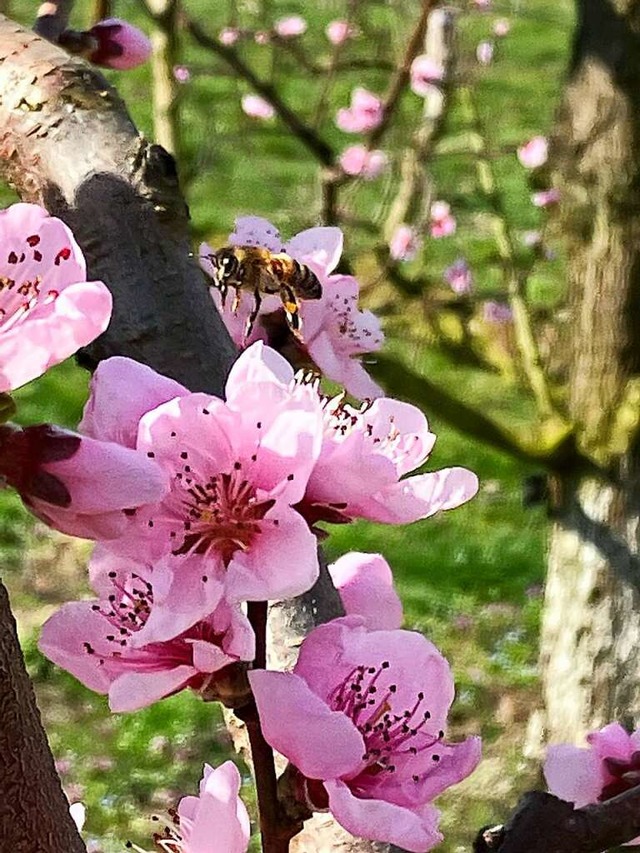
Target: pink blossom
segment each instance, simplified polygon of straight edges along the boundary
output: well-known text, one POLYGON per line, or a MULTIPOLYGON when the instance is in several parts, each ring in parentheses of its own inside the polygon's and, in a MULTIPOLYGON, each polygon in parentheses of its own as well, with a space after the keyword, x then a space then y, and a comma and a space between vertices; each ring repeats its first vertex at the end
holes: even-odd
POLYGON ((456 220, 450 211, 450 206, 447 202, 441 201, 435 201, 431 206, 430 215, 431 219, 430 224, 430 233, 433 238, 440 238, 450 236, 455 233, 457 226, 456 220))
MULTIPOLYGON (((587 736, 588 748, 580 748, 567 744, 553 745, 548 748, 543 770, 549 791, 557 797, 573 803, 577 809, 593 803, 604 802, 640 784, 640 728, 630 734, 618 723, 611 723, 587 736)), ((639 837, 630 844, 640 845, 639 837)))
POLYGON ((337 522, 363 518, 384 523, 405 524, 429 517, 437 512, 459 506, 473 497, 478 490, 478 480, 475 474, 464 468, 456 467, 405 477, 427 460, 436 440, 423 413, 410 404, 387 398, 379 398, 357 410, 338 399, 324 402, 325 419, 324 436, 320 455, 310 475, 302 504, 298 508, 311 523, 321 520, 337 522))
POLYGON ((191 77, 191 73, 188 67, 183 65, 176 65, 173 69, 173 74, 176 81, 181 84, 186 84, 190 81, 191 77))
POLYGON ((559 202, 561 197, 560 190, 556 188, 550 188, 550 189, 533 193, 531 199, 534 206, 539 207, 547 207, 555 205, 559 202))
POLYGON ((165 563, 150 567, 121 560, 108 553, 101 562, 109 571, 93 573, 92 583, 100 598, 66 603, 43 626, 39 647, 48 658, 71 673, 88 688, 109 696, 110 710, 118 712, 137 710, 188 687, 197 691, 208 687, 219 670, 239 660, 252 661, 255 652, 253 631, 240 607, 220 599, 221 588, 209 615, 183 631, 177 624, 175 630, 169 630, 171 608, 179 618, 185 606, 181 594, 186 584, 176 582, 171 568, 165 563), (155 619, 157 606, 163 607, 166 615, 159 621, 155 619))
POLYGON ((467 294, 471 292, 473 288, 473 278, 471 270, 464 258, 459 258, 449 267, 444 272, 444 280, 457 295, 467 294))
POLYGON ((530 248, 534 248, 538 246, 542 243, 542 235, 540 231, 535 230, 531 230, 523 233, 522 237, 522 241, 524 245, 530 248))
POLYGON ((117 542, 118 551, 133 558, 144 552, 152 562, 170 555, 181 557, 179 570, 186 584, 190 577, 196 586, 222 580, 229 601, 287 598, 309 590, 318 573, 315 539, 292 506, 300 501, 321 445, 322 417, 312 399, 293 399, 286 388, 292 368, 275 352, 257 342, 240 356, 226 381, 226 402, 202 393, 176 395, 170 380, 151 371, 142 379, 140 368, 127 359, 105 360, 95 372, 84 427, 103 439, 128 441, 136 433, 136 448, 160 464, 170 480, 170 490, 162 500, 147 504, 130 517, 127 532, 117 542), (263 373, 285 376, 281 391, 260 378, 263 373), (122 393, 128 371, 131 377, 128 393, 122 393), (141 415, 141 398, 151 407, 141 415))
POLYGON ((510 32, 511 26, 510 22, 506 19, 499 19, 494 22, 493 28, 493 32, 496 37, 501 38, 505 37, 510 32))
POLYGON ((265 120, 272 119, 275 115, 275 111, 273 107, 268 101, 257 95, 247 94, 242 97, 241 102, 242 109, 245 114, 253 118, 265 120))
POLYGON ((480 9, 489 9, 492 3, 492 0, 474 0, 476 6, 480 9))
POLYGON ((512 321, 513 315, 511 308, 506 304, 490 300, 484 303, 483 308, 483 317, 486 322, 494 324, 504 324, 512 321))
POLYGON ((266 741, 290 761, 299 799, 317 810, 328 810, 347 831, 356 836, 395 844, 414 853, 430 850, 443 838, 438 830, 438 812, 431 804, 435 797, 470 774, 480 760, 480 740, 474 737, 455 745, 444 740, 444 726, 455 691, 448 664, 436 648, 420 634, 401 630, 368 630, 360 618, 351 616, 315 628, 303 642, 293 673, 253 670, 249 675, 266 741))
POLYGON ((523 145, 518 148, 517 153, 518 160, 525 168, 532 169, 540 167, 547 161, 548 153, 548 141, 546 137, 542 136, 536 136, 523 145))
POLYGON ((325 31, 327 39, 334 45, 339 45, 356 35, 356 28, 346 20, 334 20, 327 25, 325 31))
POLYGON ((300 36, 306 32, 307 26, 305 19, 298 15, 294 15, 279 19, 275 22, 274 29, 277 35, 282 38, 288 38, 300 36))
POLYGON ((71 232, 61 220, 49 216, 44 209, 36 205, 18 203, 0 212, 0 243, 5 251, 0 265, 0 393, 13 390, 42 374, 49 368, 65 359, 97 337, 108 326, 112 305, 111 295, 103 282, 86 282, 86 267, 83 255, 71 232))
POLYGON ((350 133, 364 133, 373 130, 381 123, 384 113, 384 105, 380 98, 364 88, 359 87, 353 90, 351 100, 351 107, 338 110, 336 118, 336 124, 342 131, 350 133))
POLYGON ((493 42, 483 41, 478 44, 476 50, 476 58, 479 63, 485 66, 491 64, 493 59, 495 46, 494 46, 493 42))
POLYGON ((334 585, 339 592, 346 615, 361 616, 369 630, 391 630, 400 628, 403 618, 403 607, 393 584, 393 577, 390 567, 382 555, 356 552, 349 552, 327 567, 334 585))
POLYGON ((422 247, 422 240, 413 227, 405 224, 397 225, 389 244, 389 251, 392 259, 402 261, 410 261, 414 259, 420 251, 422 247))
POLYGON ((183 798, 178 805, 178 813, 180 832, 182 836, 182 853, 245 853, 248 847, 250 835, 250 822, 246 807, 239 796, 241 777, 233 762, 228 761, 215 769, 205 764, 198 797, 190 796, 183 798))
POLYGON ((444 68, 426 53, 415 58, 411 66, 410 79, 411 88, 414 93, 420 96, 424 97, 430 94, 433 89, 433 83, 442 81, 444 78, 444 68))
MULTIPOLYGON (((352 395, 361 399, 380 395, 380 389, 370 378, 359 360, 359 356, 379 349, 384 341, 379 322, 372 313, 358 309, 359 285, 354 277, 332 274, 342 254, 343 236, 340 229, 331 227, 310 228, 296 235, 284 246, 278 230, 268 221, 259 217, 241 217, 236 220, 235 231, 230 235, 229 242, 235 245, 263 246, 274 252, 285 251, 297 260, 312 267, 322 284, 323 294, 319 300, 302 300, 300 306, 301 331, 291 345, 299 359, 311 359, 325 376, 343 385, 352 395)), ((268 340, 269 334, 264 324, 276 320, 278 311, 284 318, 279 298, 273 297, 263 299, 259 318, 250 337, 245 339, 246 318, 253 307, 250 300, 243 300, 234 316, 229 303, 222 309, 219 292, 212 288, 213 298, 235 342, 240 346, 246 346, 257 340, 268 340)), ((201 265, 210 275, 212 270, 208 257, 213 251, 204 243, 200 248, 201 265)))
POLYGON ((254 38, 255 43, 259 45, 265 45, 269 43, 271 39, 269 32, 265 31, 259 31, 255 33, 254 38))
POLYGON ((226 46, 230 46, 236 43, 240 36, 240 31, 235 27, 225 27, 220 31, 219 35, 219 39, 222 44, 226 46))
POLYGON ((49 525, 67 534, 92 539, 108 539, 120 536, 127 525, 127 516, 123 513, 148 502, 159 500, 168 490, 168 480, 160 467, 142 454, 114 443, 92 439, 51 425, 44 425, 20 428, 2 424, 0 428, 0 479, 16 489, 30 510, 49 525))
POLYGON ((366 180, 372 180, 376 178, 385 171, 388 165, 388 158, 384 151, 378 150, 369 150, 365 145, 355 145, 349 147, 343 151, 340 157, 340 165, 345 173, 353 176, 360 175, 366 180))
POLYGON ((151 42, 143 32, 126 21, 116 18, 110 18, 98 22, 89 30, 89 34, 97 40, 97 47, 87 58, 94 64, 118 70, 128 70, 136 67, 147 61, 152 51, 151 42))

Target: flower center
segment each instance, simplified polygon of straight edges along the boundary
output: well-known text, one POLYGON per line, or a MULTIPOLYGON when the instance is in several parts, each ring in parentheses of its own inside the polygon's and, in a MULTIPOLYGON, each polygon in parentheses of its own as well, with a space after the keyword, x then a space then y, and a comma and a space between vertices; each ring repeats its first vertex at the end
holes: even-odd
MULTIPOLYGON (((255 487, 241 474, 241 462, 236 462, 232 473, 219 473, 212 476, 204 483, 197 483, 189 478, 184 479, 187 494, 183 499, 183 507, 186 511, 182 544, 172 552, 176 555, 190 553, 204 554, 214 549, 227 565, 236 550, 246 551, 260 531, 260 523, 275 503, 275 499, 259 500, 255 487)), ((179 473, 177 478, 183 480, 184 475, 179 473)))
POLYGON ((614 758, 608 758, 604 759, 604 764, 607 771, 614 780, 604 787, 598 799, 601 802, 608 800, 640 784, 640 751, 635 751, 628 761, 614 758))
MULTIPOLYGON (((412 707, 398 713, 394 711, 394 697, 397 692, 397 685, 393 683, 380 684, 381 680, 388 682, 383 676, 390 667, 389 661, 384 661, 378 666, 357 665, 334 690, 329 699, 332 708, 347 715, 358 729, 365 743, 365 752, 362 758, 367 765, 363 773, 369 776, 395 772, 394 758, 415 755, 426 749, 430 749, 445 736, 441 730, 435 737, 423 730, 432 716, 425 706, 425 694, 419 691, 412 707)), ((437 762, 440 758, 435 752, 431 758, 437 762)), ((420 777, 414 776, 414 781, 420 781, 420 777)))

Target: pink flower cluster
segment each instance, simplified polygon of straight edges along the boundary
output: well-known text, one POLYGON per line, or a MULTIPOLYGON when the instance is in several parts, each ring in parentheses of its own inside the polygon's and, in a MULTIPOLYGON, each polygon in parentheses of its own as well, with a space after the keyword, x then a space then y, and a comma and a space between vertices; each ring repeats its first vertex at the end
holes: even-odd
POLYGON ((436 239, 453 235, 456 231, 457 225, 455 217, 451 214, 451 210, 450 206, 447 202, 439 200, 434 202, 431 206, 430 213, 430 232, 432 237, 436 239))
POLYGON ((388 165, 388 158, 384 151, 378 150, 369 150, 365 145, 353 145, 344 150, 340 157, 340 164, 345 174, 353 176, 360 176, 367 180, 372 180, 378 177, 384 172, 388 165))
POLYGON ((384 113, 384 106, 381 99, 363 87, 358 87, 352 91, 350 108, 341 108, 337 113, 336 120, 337 127, 346 133, 365 133, 373 130, 379 126, 382 121, 384 113))
POLYGON ((110 18, 99 21, 88 31, 95 41, 97 46, 87 58, 94 64, 118 70, 127 70, 137 67, 148 60, 152 51, 152 45, 147 36, 140 30, 126 21, 116 18, 110 18))
MULTIPOLYGON (((251 294, 244 294, 235 312, 230 299, 223 308, 219 290, 212 288, 212 296, 232 338, 239 347, 245 347, 259 339, 273 344, 284 336, 283 351, 297 366, 312 363, 328 378, 342 385, 352 396, 362 399, 380 396, 381 390, 368 375, 359 359, 364 354, 378 350, 383 344, 383 334, 378 320, 371 312, 358 309, 359 287, 355 277, 333 273, 342 253, 343 237, 340 229, 331 227, 311 228, 296 235, 284 244, 275 226, 260 217, 250 216, 237 219, 229 241, 232 245, 261 246, 273 252, 286 252, 298 261, 311 267, 322 283, 323 293, 319 300, 300 302, 301 331, 296 337, 289 333, 280 300, 275 297, 263 298, 257 322, 249 338, 245 334, 247 318, 253 307, 251 294)), ((205 272, 213 276, 213 269, 209 257, 213 251, 206 243, 200 246, 200 261, 205 272)))
POLYGON ((431 57, 428 55, 424 54, 415 58, 411 66, 410 75, 410 85, 413 92, 418 95, 424 97, 430 94, 433 90, 434 84, 439 83, 444 79, 444 68, 431 57))

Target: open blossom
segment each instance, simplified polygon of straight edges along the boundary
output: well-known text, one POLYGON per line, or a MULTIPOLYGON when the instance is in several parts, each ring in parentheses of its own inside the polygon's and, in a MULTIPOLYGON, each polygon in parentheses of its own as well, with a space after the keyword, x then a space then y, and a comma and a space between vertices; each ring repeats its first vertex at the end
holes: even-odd
POLYGON ((102 439, 128 442, 135 433, 136 447, 164 469, 171 485, 164 499, 146 505, 130 516, 127 531, 117 542, 118 551, 133 558, 144 552, 152 562, 170 555, 182 557, 179 570, 185 582, 201 585, 222 580, 229 601, 264 600, 297 596, 312 586, 318 573, 315 539, 292 506, 300 501, 321 445, 322 419, 316 403, 306 398, 293 399, 289 392, 251 377, 270 366, 277 372, 290 371, 287 361, 258 342, 241 355, 229 374, 225 390, 226 402, 203 393, 175 393, 174 382, 125 358, 109 359, 101 363, 93 376, 91 396, 81 428, 102 439), (148 409, 141 413, 141 400, 148 409))
POLYGON ((356 35, 356 28, 346 20, 334 20, 329 23, 326 28, 325 31, 327 38, 333 45, 339 45, 356 35))
MULTIPOLYGON (((266 297, 262 302, 259 318, 250 337, 245 339, 246 318, 252 308, 252 298, 246 294, 234 314, 230 299, 223 309, 218 289, 212 288, 213 298, 234 341, 241 347, 257 340, 269 340, 269 334, 264 324, 282 318, 280 326, 289 336, 289 346, 300 361, 311 360, 326 377, 344 386, 352 395, 361 399, 377 396, 382 392, 369 376, 359 360, 360 355, 375 351, 382 346, 383 336, 378 319, 372 313, 358 309, 359 286, 355 278, 333 273, 342 253, 343 237, 340 229, 332 227, 311 228, 301 232, 284 245, 276 228, 265 219, 250 216, 238 218, 228 242, 235 245, 263 246, 273 252, 284 251, 300 262, 310 266, 322 282, 323 293, 319 300, 301 300, 300 307, 301 330, 295 339, 288 333, 280 300, 276 297, 266 297)), ((200 248, 201 266, 211 275, 211 265, 208 257, 212 250, 204 243, 200 248)))
POLYGON ((242 97, 241 102, 241 106, 244 113, 248 116, 259 119, 267 120, 275 117, 275 111, 272 105, 265 99, 257 95, 247 94, 242 97))
POLYGON ((170 631, 171 608, 179 617, 184 604, 180 592, 176 591, 172 570, 166 562, 153 568, 125 561, 108 554, 100 561, 107 571, 93 574, 92 582, 100 598, 66 603, 43 626, 39 647, 44 655, 71 673, 88 688, 109 696, 110 710, 118 712, 137 710, 188 687, 199 690, 207 688, 219 670, 239 660, 251 661, 255 653, 255 643, 252 629, 240 607, 221 599, 207 617, 182 631, 178 625, 170 631), (155 608, 165 603, 165 617, 155 621, 155 608))
POLYGON ((307 26, 305 19, 298 15, 294 15, 282 18, 275 22, 274 29, 277 35, 282 38, 288 38, 300 36, 306 32, 307 26))
POLYGON ((426 53, 415 58, 411 66, 410 77, 410 85, 413 92, 418 95, 423 97, 431 93, 433 87, 433 83, 442 81, 444 78, 444 68, 426 53))
POLYGON ((368 629, 390 630, 400 628, 403 618, 402 604, 393 584, 393 576, 389 565, 382 555, 357 552, 349 552, 327 567, 334 585, 339 592, 346 615, 355 615, 363 618, 368 629))
POLYGON ((219 39, 222 44, 226 46, 230 46, 236 43, 240 36, 240 31, 235 27, 225 27, 220 31, 219 35, 219 39))
POLYGON ((476 50, 476 58, 479 63, 485 66, 491 64, 493 59, 495 46, 494 46, 493 42, 483 41, 478 44, 476 50))
POLYGON ((517 155, 518 159, 523 166, 529 169, 534 169, 540 167, 547 161, 548 153, 548 141, 546 137, 542 136, 536 136, 517 149, 517 155))
POLYGON ((37 377, 93 340, 107 328, 111 315, 112 299, 105 285, 100 281, 87 282, 84 257, 71 232, 61 220, 50 216, 45 210, 37 205, 18 203, 0 212, 0 240, 4 253, 0 260, 0 392, 10 391, 37 377))
POLYGON ((298 508, 311 523, 321 520, 338 522, 361 518, 384 523, 405 524, 429 517, 440 511, 460 506, 476 494, 478 487, 477 476, 465 468, 454 467, 412 476, 404 476, 427 461, 436 439, 421 411, 410 404, 387 398, 379 398, 357 410, 337 399, 325 402, 325 432, 320 455, 310 475, 302 504, 298 508))
POLYGON ((181 84, 186 84, 190 81, 191 77, 191 73, 188 67, 183 65, 176 65, 173 69, 173 75, 176 81, 181 84))
POLYGON ((432 203, 430 211, 430 233, 433 238, 440 238, 450 236, 455 233, 457 225, 455 217, 451 213, 450 205, 446 202, 440 200, 432 203))
POLYGON ((344 172, 349 175, 358 175, 362 177, 366 180, 373 180, 383 173, 388 164, 388 157, 382 150, 369 150, 365 145, 355 145, 349 147, 343 151, 340 157, 340 164, 344 172))
POLYGON ((376 128, 381 123, 384 113, 384 106, 381 99, 363 87, 358 87, 352 91, 351 107, 339 109, 336 118, 336 124, 342 131, 350 133, 366 133, 376 128))
MULTIPOLYGON (((561 799, 574 803, 577 809, 593 803, 604 802, 640 784, 640 728, 630 734, 618 723, 613 723, 587 735, 588 748, 580 748, 567 744, 549 746, 543 772, 550 792, 561 799)), ((630 844, 640 845, 640 837, 630 844)))
POLYGON ((513 317, 513 313, 509 305, 490 300, 484 302, 483 307, 483 318, 486 322, 494 324, 504 324, 512 321, 513 317))
POLYGON ((457 295, 469 294, 473 288, 473 278, 471 270, 467 262, 464 258, 459 258, 449 267, 444 272, 443 276, 445 281, 457 295))
POLYGON ((168 480, 160 467, 142 454, 113 442, 96 440, 46 424, 22 428, 5 425, 0 426, 0 479, 16 489, 27 507, 50 526, 67 534, 92 539, 108 539, 120 536, 127 524, 127 517, 123 511, 160 499, 168 491, 168 480))
POLYGON ((556 188, 550 188, 550 189, 537 192, 532 194, 531 199, 534 206, 539 207, 547 207, 555 205, 559 202, 561 197, 560 190, 556 188))
POLYGON ((422 247, 422 239, 417 233, 415 229, 405 224, 401 224, 396 227, 389 244, 389 251, 392 259, 402 261, 410 261, 414 259, 420 251, 422 247))
POLYGON ((368 630, 357 616, 337 619, 312 631, 304 640, 293 673, 253 670, 249 675, 266 741, 291 761, 298 798, 313 809, 328 810, 347 831, 356 836, 391 843, 416 853, 429 850, 443 839, 437 828, 439 813, 431 803, 435 797, 470 774, 480 760, 480 740, 474 737, 455 745, 444 740, 445 721, 455 692, 448 664, 433 644, 418 633, 400 630, 368 630))
POLYGON ((89 34, 97 40, 97 47, 88 57, 89 61, 97 65, 119 70, 128 70, 134 68, 147 61, 152 51, 152 45, 147 36, 140 30, 126 21, 116 18, 108 18, 100 21, 89 30, 89 34))
POLYGON ((505 37, 509 33, 511 29, 511 25, 508 19, 499 19, 494 22, 493 31, 494 35, 500 38, 505 37))

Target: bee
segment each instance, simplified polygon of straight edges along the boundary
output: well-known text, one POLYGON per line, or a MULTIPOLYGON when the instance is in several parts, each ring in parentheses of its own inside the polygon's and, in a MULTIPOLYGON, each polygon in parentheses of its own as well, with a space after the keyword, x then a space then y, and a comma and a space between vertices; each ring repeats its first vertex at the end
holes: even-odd
POLYGON ((322 295, 322 285, 313 271, 284 252, 274 253, 265 248, 250 246, 226 246, 207 256, 213 267, 213 285, 220 290, 224 308, 230 287, 236 290, 231 310, 237 311, 243 291, 252 291, 254 303, 245 328, 245 336, 250 335, 258 315, 263 295, 278 294, 282 302, 288 323, 293 332, 298 335, 301 330, 298 300, 318 300, 322 295))

